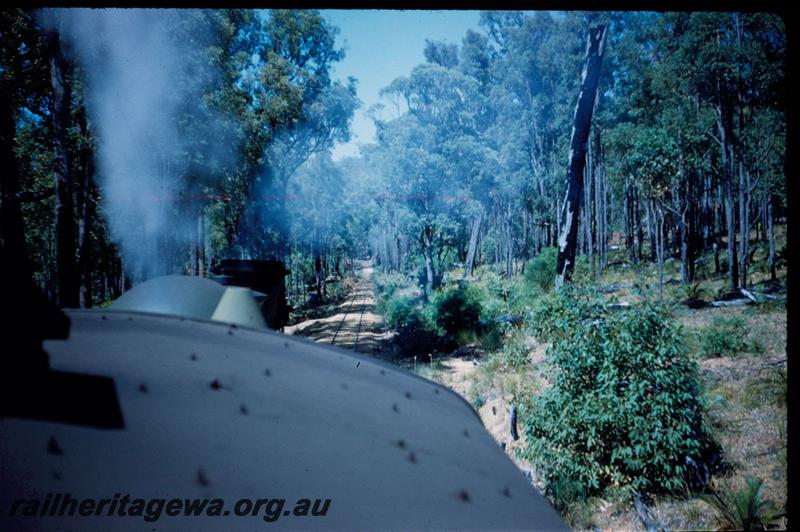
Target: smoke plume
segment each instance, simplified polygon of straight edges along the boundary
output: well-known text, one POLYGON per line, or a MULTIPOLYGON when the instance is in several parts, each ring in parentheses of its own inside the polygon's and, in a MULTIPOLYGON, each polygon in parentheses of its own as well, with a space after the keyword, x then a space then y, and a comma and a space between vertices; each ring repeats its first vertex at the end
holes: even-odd
MULTIPOLYGON (((208 80, 214 79, 215 73, 197 71, 211 68, 189 58, 197 57, 197 42, 205 42, 202 36, 193 36, 189 27, 189 38, 178 38, 175 30, 198 13, 159 9, 56 9, 44 20, 54 20, 61 35, 65 54, 78 65, 90 124, 97 142, 97 180, 101 187, 103 207, 114 240, 119 246, 128 271, 145 278, 168 271, 171 264, 181 263, 175 256, 190 242, 196 226, 196 217, 188 216, 187 205, 198 200, 199 191, 189 189, 187 157, 176 156, 186 152, 186 139, 182 138, 181 117, 190 114, 209 116, 208 109, 202 109, 202 95, 208 80)), ((221 157, 222 152, 208 148, 207 158, 221 157)), ((213 129, 214 124, 205 124, 206 128, 213 129)), ((196 31, 209 31, 198 27, 196 31)))

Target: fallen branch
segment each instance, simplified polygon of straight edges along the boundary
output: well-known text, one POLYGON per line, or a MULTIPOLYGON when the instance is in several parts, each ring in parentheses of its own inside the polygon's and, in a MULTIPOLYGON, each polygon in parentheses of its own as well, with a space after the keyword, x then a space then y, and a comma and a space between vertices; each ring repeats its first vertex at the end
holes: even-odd
POLYGON ((639 517, 648 532, 657 532, 661 530, 667 531, 668 529, 661 524, 652 514, 652 513, 646 504, 642 500, 638 493, 634 493, 633 498, 634 506, 639 517))
POLYGON ((783 358, 775 361, 767 362, 761 365, 759 369, 766 369, 772 367, 780 366, 786 363, 787 362, 787 358, 785 357, 783 358))
POLYGON ((739 299, 715 301, 710 302, 710 305, 716 307, 721 307, 742 306, 747 305, 753 303, 749 298, 741 298, 739 299))
POLYGON ((740 292, 755 303, 759 303, 765 300, 776 300, 779 299, 775 296, 753 292, 749 291, 745 289, 740 289, 740 292))
POLYGON ((623 283, 619 284, 611 284, 601 288, 600 290, 605 293, 617 291, 623 289, 629 288, 633 288, 633 283, 623 283))
POLYGON ((755 296, 749 291, 743 288, 742 288, 738 291, 753 302, 757 303, 759 302, 755 296))

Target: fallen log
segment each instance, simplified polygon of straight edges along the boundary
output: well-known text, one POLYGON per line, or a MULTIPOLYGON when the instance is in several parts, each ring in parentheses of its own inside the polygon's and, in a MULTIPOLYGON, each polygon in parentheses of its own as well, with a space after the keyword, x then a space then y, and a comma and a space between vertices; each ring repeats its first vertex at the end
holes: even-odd
POLYGON ((761 370, 784 365, 787 361, 786 357, 777 360, 769 362, 763 363, 760 367, 761 370))
POLYGON ((611 284, 601 288, 601 292, 606 293, 617 291, 622 289, 633 288, 633 283, 622 283, 620 284, 611 284))
POLYGON ((773 301, 779 299, 775 296, 753 292, 746 289, 740 289, 740 292, 755 303, 760 303, 764 300, 769 300, 773 301))
POLYGON ((668 530, 655 519, 646 504, 642 500, 639 493, 634 493, 633 498, 634 506, 638 516, 648 532, 657 532, 660 530, 668 530))
POLYGON ((743 288, 739 290, 741 294, 742 294, 749 299, 754 303, 758 303, 759 302, 753 293, 743 288))
POLYGON ((711 306, 718 307, 723 307, 742 306, 752 304, 752 301, 748 298, 739 298, 741 299, 725 300, 713 301, 709 303, 711 306))

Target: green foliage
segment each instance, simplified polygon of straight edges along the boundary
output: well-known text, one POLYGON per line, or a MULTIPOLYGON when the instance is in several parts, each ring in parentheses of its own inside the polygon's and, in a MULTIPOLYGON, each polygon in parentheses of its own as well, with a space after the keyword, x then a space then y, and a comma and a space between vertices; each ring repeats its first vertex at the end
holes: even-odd
POLYGON ((503 327, 493 321, 492 321, 480 332, 478 340, 481 346, 488 351, 495 351, 501 348, 503 345, 505 334, 503 327))
POLYGON ((717 514, 720 524, 723 528, 737 530, 765 530, 775 514, 768 502, 762 499, 761 489, 763 480, 752 477, 747 477, 745 486, 735 491, 721 494, 714 490, 700 495, 701 500, 707 503, 717 514))
POLYGON ((416 298, 400 293, 395 293, 385 299, 383 303, 384 314, 388 326, 395 328, 412 323, 424 323, 425 321, 420 302, 416 298))
POLYGON ((519 369, 525 366, 529 363, 529 356, 530 350, 526 344, 523 337, 519 332, 511 336, 503 346, 502 351, 502 361, 505 366, 513 370, 519 369))
POLYGON ((481 317, 485 319, 490 319, 509 313, 509 304, 508 300, 510 295, 509 283, 492 270, 487 268, 482 268, 480 274, 480 282, 473 285, 475 290, 479 291, 479 297, 481 304, 481 317))
POLYGON ((481 407, 485 404, 486 400, 484 396, 478 392, 473 388, 471 392, 468 396, 468 399, 470 403, 477 412, 481 407))
POLYGON ((447 333, 454 334, 460 331, 473 331, 480 317, 481 305, 479 292, 466 283, 459 283, 455 289, 447 289, 436 294, 433 300, 433 317, 436 324, 447 333))
POLYGON ((543 249, 536 257, 528 262, 525 269, 525 289, 532 294, 546 292, 550 291, 554 285, 556 273, 556 263, 558 252, 557 247, 549 247, 543 249))
POLYGON ((552 387, 526 405, 522 414, 529 445, 521 454, 533 462, 548 481, 550 495, 567 499, 600 493, 609 486, 628 486, 642 492, 675 491, 684 484, 685 456, 698 457, 701 450, 702 418, 696 367, 683 349, 680 330, 665 308, 649 301, 628 309, 610 311, 598 303, 597 295, 567 286, 541 305, 537 315, 547 315, 547 323, 540 321, 534 325, 554 342, 548 353, 552 369, 552 387))
POLYGON ((734 355, 747 349, 747 343, 745 340, 745 333, 746 322, 740 317, 736 316, 726 317, 719 316, 714 318, 711 324, 702 330, 700 334, 701 350, 702 354, 707 357, 718 357, 734 355))
POLYGON ((703 300, 708 294, 708 292, 699 281, 694 283, 685 285, 681 287, 680 293, 683 300, 689 302, 703 300))
POLYGON ((544 342, 550 342, 568 335, 585 320, 594 319, 604 313, 604 301, 594 293, 583 288, 568 284, 564 289, 556 293, 551 293, 535 301, 528 314, 527 322, 532 334, 544 342))

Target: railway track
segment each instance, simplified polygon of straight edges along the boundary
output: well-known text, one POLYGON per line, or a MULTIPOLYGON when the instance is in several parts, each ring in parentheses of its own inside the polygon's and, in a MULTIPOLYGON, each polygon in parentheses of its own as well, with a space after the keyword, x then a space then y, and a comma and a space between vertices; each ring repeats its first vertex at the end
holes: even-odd
POLYGON ((331 345, 335 345, 341 331, 347 321, 348 315, 352 315, 357 311, 359 315, 354 338, 353 345, 351 349, 355 351, 358 344, 364 312, 366 308, 366 302, 370 294, 370 290, 361 288, 354 296, 341 319, 333 336, 330 341, 331 345), (354 310, 358 305, 358 308, 355 312, 354 310), (358 304, 360 300, 360 305, 358 304))

